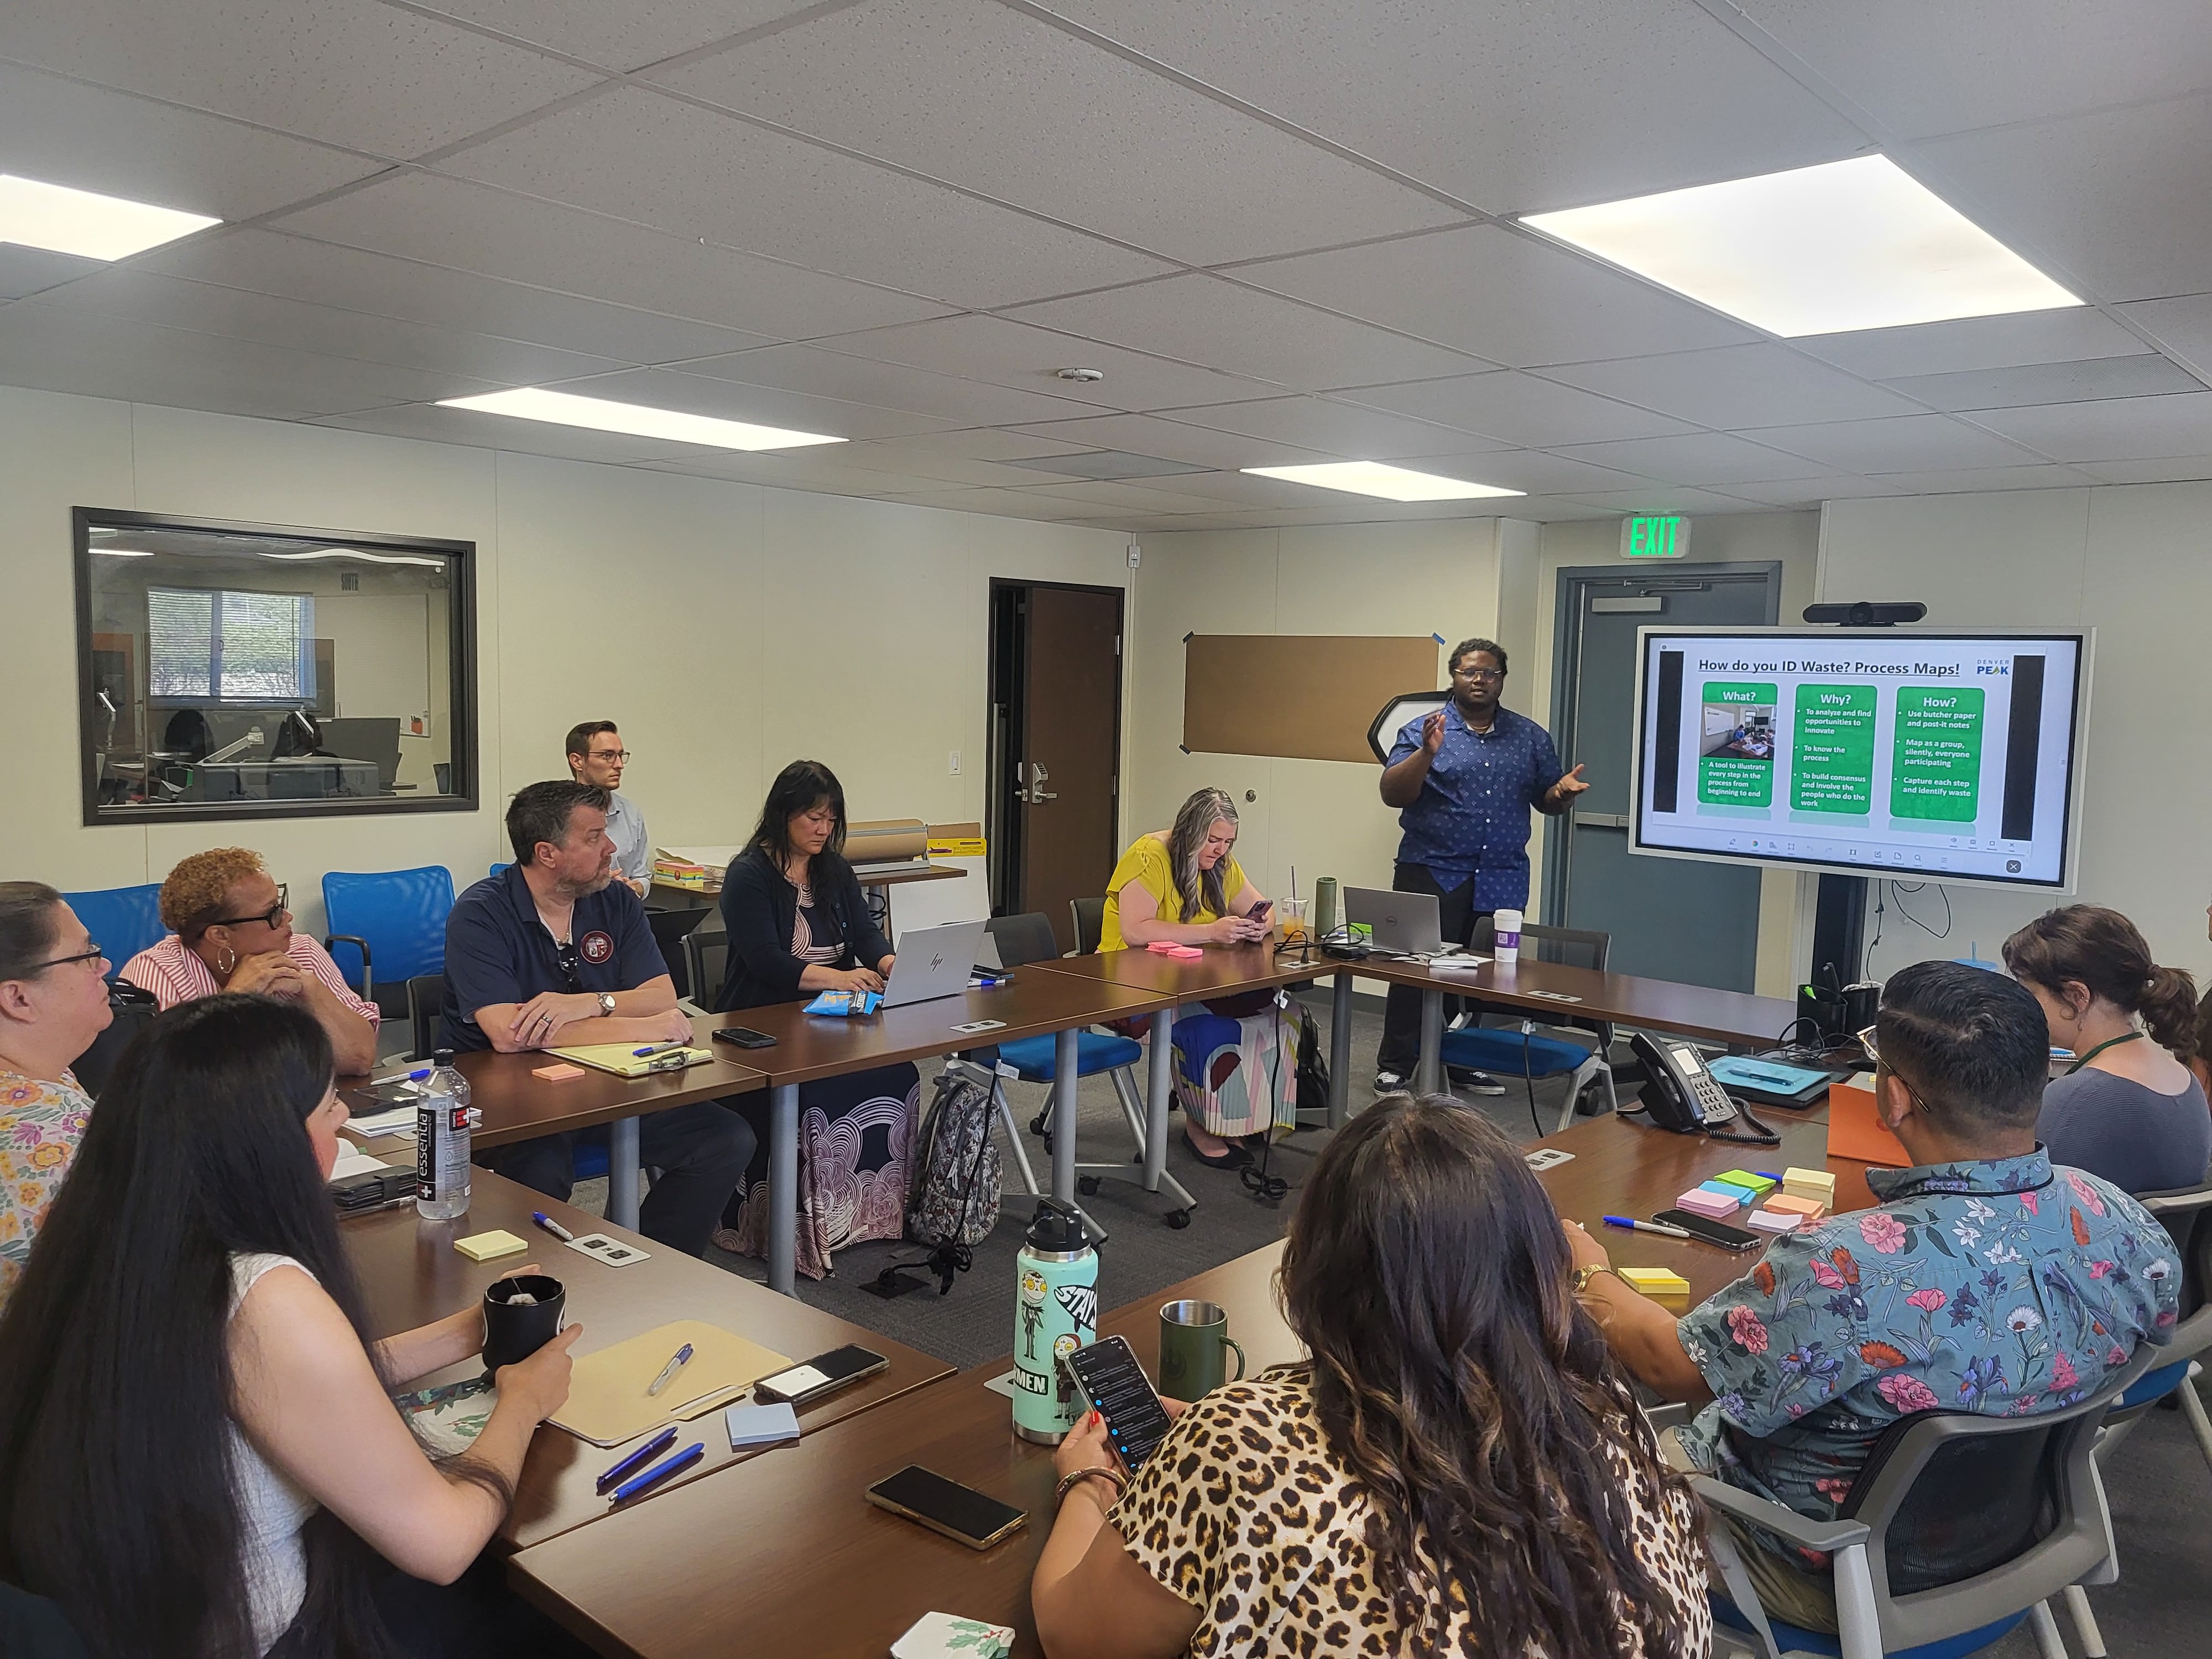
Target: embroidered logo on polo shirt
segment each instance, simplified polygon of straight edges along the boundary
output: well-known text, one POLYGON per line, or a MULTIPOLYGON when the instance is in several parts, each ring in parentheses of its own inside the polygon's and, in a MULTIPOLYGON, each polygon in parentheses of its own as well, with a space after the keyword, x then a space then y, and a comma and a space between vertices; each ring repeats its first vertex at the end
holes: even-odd
POLYGON ((611 958, 614 951, 614 945, 610 934, 601 930, 593 930, 585 934, 580 942, 580 953, 585 960, 595 965, 604 963, 611 958))

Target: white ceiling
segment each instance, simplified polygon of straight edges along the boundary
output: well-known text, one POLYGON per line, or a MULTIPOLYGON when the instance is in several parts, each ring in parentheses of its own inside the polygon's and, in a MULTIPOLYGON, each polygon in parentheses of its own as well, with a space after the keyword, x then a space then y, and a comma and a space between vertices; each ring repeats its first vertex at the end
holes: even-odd
POLYGON ((1841 497, 2212 478, 2212 3, 2188 0, 9 0, 0 9, 0 170, 222 216, 228 223, 114 266, 0 246, 0 382, 1134 531, 1509 513, 1547 520, 1650 510, 1748 511, 1841 497), (1843 158, 1877 149, 2092 304, 2080 309, 1782 342, 1525 232, 1519 215, 1843 158), (531 384, 847 436, 839 447, 753 457, 434 408, 439 398, 531 384), (1528 490, 1527 500, 1396 507, 1240 475, 1243 466, 1377 459, 1528 490))

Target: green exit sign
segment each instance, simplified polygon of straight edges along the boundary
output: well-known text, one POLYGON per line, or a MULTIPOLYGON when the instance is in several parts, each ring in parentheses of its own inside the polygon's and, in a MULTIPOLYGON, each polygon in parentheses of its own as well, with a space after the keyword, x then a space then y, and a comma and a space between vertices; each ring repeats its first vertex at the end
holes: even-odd
POLYGON ((1620 555, 1626 558, 1679 558, 1687 554, 1692 523, 1686 516, 1632 516, 1622 522, 1620 555))

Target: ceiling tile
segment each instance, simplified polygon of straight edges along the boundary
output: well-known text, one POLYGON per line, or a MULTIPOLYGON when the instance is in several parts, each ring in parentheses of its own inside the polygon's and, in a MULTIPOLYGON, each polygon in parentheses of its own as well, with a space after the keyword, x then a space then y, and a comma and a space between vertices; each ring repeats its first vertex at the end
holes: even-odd
POLYGON ((1741 482, 1803 477, 1805 459, 1726 433, 1692 434, 1572 447, 1567 453, 1583 460, 1647 477, 1687 485, 1728 485, 1741 482))
POLYGON ((1547 377, 1717 428, 1734 429, 1787 422, 1880 417, 1918 412, 1912 403, 1777 344, 1760 343, 1557 368, 1544 371, 1547 377))
POLYGON ((1091 503, 1097 507, 1150 513, 1188 513, 1218 511, 1220 504, 1216 499, 1176 493, 1170 478, 1158 486, 1143 482, 1086 481, 1031 486, 1022 493, 1030 496, 1091 503))
POLYGON ((1557 245, 1500 226, 1476 226, 1240 266, 1237 278, 1516 368, 1755 341, 1752 331, 1557 245))
POLYGON ((1017 464, 1025 459, 1079 453, 1097 447, 1086 442, 1047 439, 988 427, 915 433, 894 439, 870 441, 866 447, 879 453, 912 458, 918 471, 927 473, 927 464, 943 458, 1017 464))
POLYGON ((134 0, 11 0, 0 16, 0 57, 386 157, 415 157, 594 84, 594 74, 532 52, 370 0, 216 0, 150 5, 134 0))
POLYGON ((2114 302, 2202 292, 2212 260, 2212 212, 2205 211, 2203 190, 2205 155, 2212 150, 2212 92, 2150 104, 1938 139, 1905 147, 1897 161, 1994 236, 2084 298, 2114 302))
POLYGON ((1623 514, 1666 513, 1694 514, 1717 514, 1762 510, 1771 504, 1712 492, 1663 484, 1656 484, 1641 489, 1601 493, 1582 492, 1571 498, 1586 505, 1623 514))
POLYGON ((1977 415, 1977 422, 2061 462, 2142 459, 2163 456, 2192 456, 2212 451, 2212 391, 2191 393, 1995 410, 1977 415))
POLYGON ((786 344, 690 362, 679 366, 687 373, 917 412, 973 424, 1008 424, 1078 416, 1092 412, 1085 404, 1038 392, 1017 390, 949 375, 823 350, 810 345, 786 344))
POLYGON ((255 343, 80 313, 28 299, 0 308, 0 382, 100 398, 279 418, 308 416, 494 390, 484 381, 267 346, 255 343))
POLYGON ((942 454, 926 458, 915 456, 902 448, 905 439, 853 442, 839 447, 839 461, 856 469, 882 472, 895 480, 893 489, 1018 486, 1039 482, 1035 472, 1000 462, 982 461, 942 454))
POLYGON ((2063 402, 2076 402, 2204 390, 2203 384, 2161 355, 2147 353, 2114 358, 1904 377, 1884 382, 1889 387, 1942 410, 1967 411, 2063 402))
POLYGON ((1224 510, 1280 509, 1314 505, 1328 498, 1310 486, 1234 471, 1209 471, 1176 476, 1164 486, 1184 496, 1202 498, 1220 503, 1224 510))
POLYGON ((1868 379, 1879 380, 1911 374, 1972 371, 2031 364, 2078 361, 2148 352, 2151 349, 2124 327, 2098 310, 2082 307, 1802 337, 1791 342, 1797 349, 1868 379))
POLYGON ((890 436, 960 424, 949 419, 763 386, 744 385, 671 368, 639 368, 562 382, 559 389, 577 394, 850 439, 890 436))
MULTIPOLYGON (((237 222, 374 173, 380 162, 221 118, 0 63, 0 163, 15 174, 237 222)), ((0 42, 5 42, 9 26, 0 21, 0 42)))
POLYGON ((2031 464, 2039 459, 1966 423, 1942 415, 1920 415, 1887 419, 1808 424, 1747 431, 1742 436, 1803 457, 1828 468, 1862 474, 1942 467, 2000 466, 2031 464))
POLYGON ((940 310, 930 301, 830 277, 611 219, 425 173, 403 174, 278 221, 279 229, 526 283, 541 283, 582 295, 786 338, 915 319, 940 310))
POLYGON ((2212 453, 2191 456, 2085 463, 2080 469, 2107 484, 2125 484, 2212 480, 2212 453))
POLYGON ((1897 486, 1910 494, 1975 493, 2091 485, 2099 481, 2083 471, 2063 465, 2051 465, 1876 474, 1875 481, 1897 486))
POLYGON ((1254 465, 1297 464, 1329 460, 1339 457, 1273 441, 1228 434, 1152 416, 1121 414, 1072 419, 1046 424, 1025 423, 1024 429, 1034 435, 1066 443, 1071 448, 1109 449, 1231 470, 1254 465))
POLYGON ((50 293, 45 301, 70 312, 129 319, 328 355, 519 386, 625 368, 621 362, 125 268, 112 268, 50 293))
POLYGON ((408 404, 317 418, 315 424, 440 443, 605 464, 626 464, 654 459, 714 455, 716 452, 621 434, 594 432, 534 422, 491 420, 472 411, 441 407, 433 404, 408 404))
POLYGON ((428 9, 585 60, 611 70, 631 71, 814 8, 820 0, 625 0, 611 6, 599 0, 428 0, 428 9))
POLYGON ((1517 489, 1532 495, 1631 488, 1644 481, 1635 474, 1563 455, 1537 450, 1491 450, 1396 458, 1395 464, 1465 481, 1517 489))
POLYGON ((1539 448, 1689 431, 1684 422, 1525 374, 1501 371, 1395 385, 1373 386, 1345 393, 1345 399, 1407 414, 1492 438, 1503 447, 1539 448))
POLYGON ((1146 349, 1304 391, 1452 374, 1470 366, 1466 356, 1208 276, 1188 275, 1019 307, 1015 318, 1137 349, 1146 349))
POLYGON ((1951 0, 1934 7, 1921 0, 1863 0, 1840 6, 1829 0, 1735 0, 1735 7, 1899 136, 1917 137, 2079 112, 2103 106, 2166 97, 2202 88, 2212 54, 2212 11, 2197 0, 2129 0, 2119 5, 2085 7, 2075 0, 1951 0))
POLYGON ((1277 389, 1267 383, 988 315, 970 313, 817 339, 814 345, 871 359, 899 363, 1132 412, 1267 396, 1277 389), (1054 371, 1073 367, 1097 368, 1105 378, 1089 384, 1059 380, 1054 371))
POLYGON ((104 262, 9 244, 0 244, 0 300, 10 300, 40 292, 110 269, 104 262))
POLYGON ((2116 307, 2118 313, 2148 333, 2180 361, 2203 375, 2212 375, 2212 294, 2201 294, 2142 302, 2116 307))
MULTIPOLYGON (((465 150, 441 164, 443 171, 822 271, 939 298, 957 307, 989 307, 1141 278, 1170 268, 1164 262, 987 202, 635 86, 611 93, 465 150)), ((811 332, 842 332, 865 324, 842 323, 811 332)))
POLYGON ((1897 495, 1909 493, 1900 486, 1850 475, 1833 475, 1817 477, 1741 483, 1729 485, 1729 494, 1787 508, 1817 507, 1821 502, 1831 500, 1897 495))
POLYGON ((1460 222, 1466 213, 993 0, 872 0, 654 77, 691 95, 831 141, 1192 264, 1212 264, 1460 222))
POLYGON ((1690 0, 1582 0, 1575 5, 1468 5, 1464 0, 1307 0, 1293 7, 1263 7, 1245 0, 1048 0, 1054 10, 1250 102, 1492 211, 1522 211, 1576 205, 1838 158, 1859 149, 1865 139, 1690 0))
POLYGON ((1209 469, 1199 465, 1108 450, 1097 450, 1052 457, 1035 457, 1020 463, 1020 470, 1079 478, 1126 481, 1171 477, 1181 478, 1207 474, 1209 469))
POLYGON ((1273 440, 1350 459, 1381 459, 1464 445, 1466 434, 1445 427, 1366 407, 1310 397, 1254 400, 1167 410, 1168 418, 1217 430, 1273 440))
POLYGON ((631 363, 649 364, 715 355, 772 343, 770 337, 559 293, 503 279, 258 228, 226 233, 140 258, 131 266, 257 292, 482 334, 562 347, 631 363))

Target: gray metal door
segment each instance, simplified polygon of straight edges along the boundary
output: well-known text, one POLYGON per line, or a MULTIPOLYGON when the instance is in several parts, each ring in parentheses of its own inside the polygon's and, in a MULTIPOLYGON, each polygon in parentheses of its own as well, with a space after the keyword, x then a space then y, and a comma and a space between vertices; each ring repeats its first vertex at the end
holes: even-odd
POLYGON ((1583 761, 1589 787, 1570 820, 1553 820, 1547 830, 1544 919, 1549 923, 1609 933, 1612 970, 1732 990, 1753 989, 1760 879, 1757 869, 1632 855, 1628 851, 1632 746, 1638 629, 1653 625, 1763 625, 1778 619, 1780 565, 1760 562, 1672 566, 1663 571, 1624 573, 1617 568, 1560 569, 1552 731, 1565 764, 1583 761))

